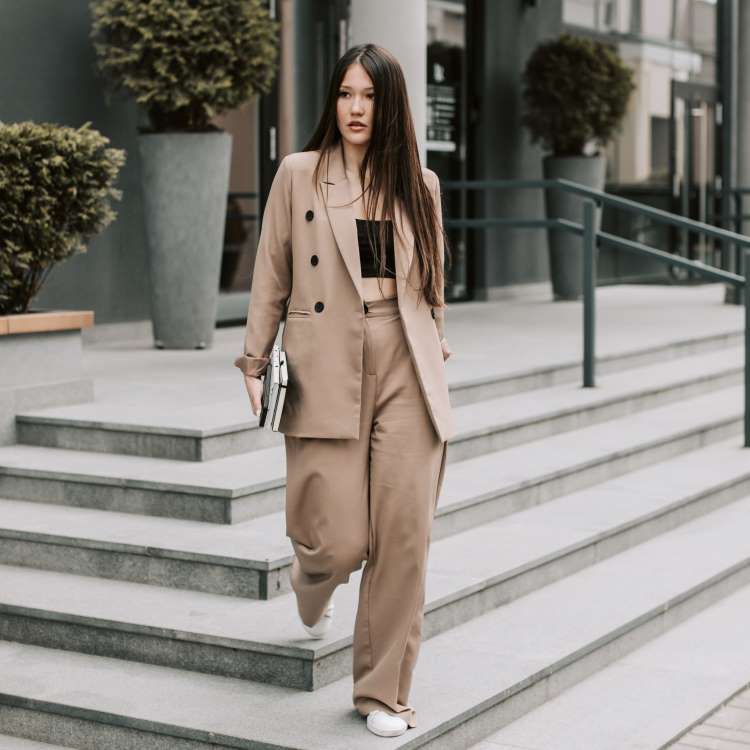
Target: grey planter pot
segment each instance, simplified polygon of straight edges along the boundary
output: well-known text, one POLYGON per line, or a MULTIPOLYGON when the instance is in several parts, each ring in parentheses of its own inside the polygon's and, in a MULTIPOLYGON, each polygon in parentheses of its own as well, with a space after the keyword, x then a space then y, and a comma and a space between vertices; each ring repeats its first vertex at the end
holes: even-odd
MULTIPOLYGON (((548 229, 548 238, 550 274, 554 300, 578 300, 582 295, 583 253, 583 237, 564 230, 548 229)), ((545 179, 564 178, 602 191, 605 185, 606 163, 606 155, 597 156, 548 156, 543 159, 543 174, 545 179)), ((545 202, 547 218, 563 218, 580 224, 583 220, 583 198, 558 189, 545 190, 545 202)), ((598 231, 601 224, 601 207, 595 209, 595 225, 598 231)))
POLYGON ((149 255, 152 321, 155 346, 159 348, 206 348, 212 345, 218 304, 219 282, 229 182, 232 136, 224 132, 140 134, 138 140, 141 163, 141 181, 149 255))

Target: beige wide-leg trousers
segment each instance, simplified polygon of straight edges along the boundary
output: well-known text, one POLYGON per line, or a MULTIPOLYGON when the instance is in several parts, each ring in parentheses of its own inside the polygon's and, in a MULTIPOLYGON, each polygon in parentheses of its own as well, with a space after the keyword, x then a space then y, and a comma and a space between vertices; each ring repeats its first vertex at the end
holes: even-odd
POLYGON ((408 700, 413 671, 420 647, 425 596, 425 578, 432 522, 445 471, 447 442, 441 441, 433 426, 419 386, 402 325, 396 297, 366 302, 360 435, 358 439, 309 438, 285 435, 287 469, 286 532, 295 551, 290 580, 303 621, 310 626, 320 618, 335 588, 366 560, 361 579, 353 639, 353 703, 362 716, 377 708, 403 717, 411 728, 416 726, 416 712, 408 700))

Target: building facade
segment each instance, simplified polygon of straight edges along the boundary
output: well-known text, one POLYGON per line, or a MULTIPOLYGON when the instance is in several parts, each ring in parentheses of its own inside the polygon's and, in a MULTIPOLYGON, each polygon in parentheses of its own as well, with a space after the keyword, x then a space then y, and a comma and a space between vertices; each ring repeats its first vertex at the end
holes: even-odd
MULTIPOLYGON (((233 134, 234 141, 217 325, 240 322, 245 313, 264 197, 281 156, 302 148, 318 119, 332 66, 346 47, 368 41, 382 44, 395 54, 404 68, 424 163, 443 179, 540 178, 542 153, 521 127, 521 73, 535 45, 566 30, 611 43, 634 70, 636 85, 621 132, 608 147, 608 190, 707 221, 721 221, 722 187, 750 184, 750 156, 742 123, 748 124, 748 49, 750 10, 738 0, 412 0, 270 0, 269 11, 281 21, 279 72, 272 92, 216 119, 218 124, 233 134)), ((117 220, 81 254, 54 268, 38 299, 38 305, 95 309, 97 325, 91 336, 117 338, 148 330, 149 312, 147 252, 140 194, 136 132, 141 115, 127 98, 107 101, 96 71, 87 0, 6 0, 2 8, 3 43, 0 47, 0 120, 10 122, 28 119, 76 126, 89 121, 129 155, 118 185, 124 192, 117 220)), ((546 236, 542 230, 496 228, 452 232, 446 294, 449 301, 493 299, 547 289, 548 271, 546 236)), ((543 216, 544 202, 540 190, 467 192, 444 191, 446 216, 543 216)), ((641 240, 711 262, 721 261, 717 249, 612 215, 604 220, 641 240)), ((664 270, 606 250, 600 268, 602 282, 660 278, 664 270)))

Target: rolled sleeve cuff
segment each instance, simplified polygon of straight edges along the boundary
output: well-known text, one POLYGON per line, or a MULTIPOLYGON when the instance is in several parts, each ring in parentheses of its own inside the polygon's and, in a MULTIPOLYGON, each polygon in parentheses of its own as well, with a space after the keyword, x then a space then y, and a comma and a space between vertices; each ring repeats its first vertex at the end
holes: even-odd
POLYGON ((265 372, 266 367, 270 360, 270 357, 255 357, 248 355, 242 355, 234 360, 234 366, 238 367, 246 376, 261 377, 265 372))

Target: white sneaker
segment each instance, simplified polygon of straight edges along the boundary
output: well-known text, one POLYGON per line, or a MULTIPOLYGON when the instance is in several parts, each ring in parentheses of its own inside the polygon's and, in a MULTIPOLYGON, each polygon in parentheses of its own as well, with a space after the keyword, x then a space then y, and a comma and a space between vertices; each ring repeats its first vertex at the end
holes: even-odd
POLYGON ((401 735, 407 730, 408 726, 407 722, 403 718, 388 713, 382 710, 377 709, 367 713, 367 728, 376 735, 390 737, 401 735))
POLYGON ((300 618, 300 622, 305 630, 311 637, 319 639, 324 638, 330 629, 332 624, 334 608, 335 607, 332 598, 319 620, 314 625, 310 626, 306 625, 300 618))

